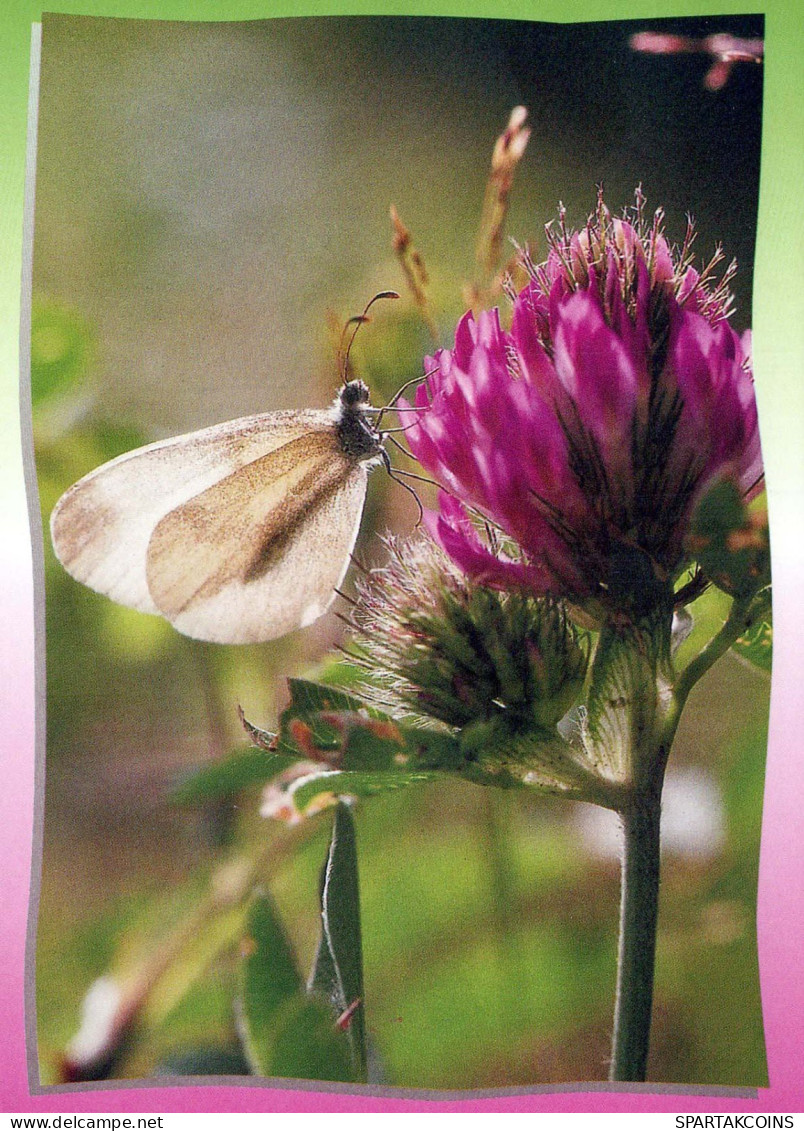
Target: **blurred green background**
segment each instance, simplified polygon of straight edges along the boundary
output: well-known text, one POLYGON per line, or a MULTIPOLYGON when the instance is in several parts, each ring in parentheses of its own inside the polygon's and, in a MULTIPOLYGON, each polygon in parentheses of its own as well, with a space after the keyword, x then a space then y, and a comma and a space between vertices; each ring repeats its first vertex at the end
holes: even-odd
MULTIPOLYGON (((396 204, 427 264, 441 344, 448 344, 473 265, 474 244, 492 145, 515 104, 528 106, 533 134, 515 185, 507 231, 544 252, 541 229, 562 199, 574 224, 583 221, 601 181, 612 208, 630 203, 639 182, 652 206, 666 206, 670 237, 681 239, 687 209, 697 217, 699 254, 709 256, 717 240, 738 260, 736 327, 749 326, 759 159, 761 67, 738 66, 721 93, 704 90, 705 57, 633 54, 628 36, 654 23, 566 26, 436 19, 298 19, 233 26, 44 17, 35 233, 32 368, 38 472, 45 519, 60 493, 85 471, 138 443, 247 413, 329 402, 337 384, 331 327, 359 310, 377 289, 405 287, 390 245, 389 205, 396 204)), ((108 969, 129 971, 159 952, 220 878, 221 860, 236 868, 269 842, 271 887, 306 969, 317 931, 317 873, 325 853, 328 817, 320 817, 302 848, 287 849, 287 830, 259 819, 254 796, 227 810, 185 811, 169 803, 169 787, 185 769, 243 742, 236 706, 261 725, 274 724, 286 675, 312 672, 342 631, 336 617, 269 647, 221 648, 186 640, 161 621, 117 607, 67 578, 46 543, 48 754, 37 986, 42 1077, 53 1082, 88 986, 108 969)), ((611 1022, 618 894, 616 839, 593 809, 455 784, 380 797, 357 811, 368 1023, 386 1083, 404 1087, 479 1088, 605 1078, 611 1022)), ((755 1085, 765 1081, 754 922, 768 693, 768 676, 727 656, 694 695, 679 737, 668 784, 654 1042, 648 1078, 686 1083, 755 1085)), ((192 1049, 231 1049, 236 1036, 232 1003, 239 920, 236 910, 215 930, 200 930, 149 996, 139 1032, 118 1071, 150 1076, 192 1049)), ((355 363, 380 400, 420 369, 432 342, 412 303, 382 306, 357 341, 355 363)), ((360 554, 376 561, 382 552, 373 530, 411 528, 416 506, 380 473, 372 479, 360 554)), ((761 35, 760 19, 662 21, 662 30, 761 35)), ((699 639, 722 612, 715 596, 699 604, 699 639)))

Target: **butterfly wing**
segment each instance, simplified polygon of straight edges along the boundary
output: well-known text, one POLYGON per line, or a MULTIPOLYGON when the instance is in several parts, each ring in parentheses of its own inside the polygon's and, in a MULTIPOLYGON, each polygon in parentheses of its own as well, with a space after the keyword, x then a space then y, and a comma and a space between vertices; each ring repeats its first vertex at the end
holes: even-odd
POLYGON ((147 579, 150 593, 160 612, 186 635, 217 642, 244 643, 270 639, 311 623, 326 611, 347 569, 349 555, 357 536, 366 492, 367 467, 344 456, 333 431, 306 434, 241 468, 167 514, 154 529, 147 552, 147 579))
POLYGON ((123 604, 153 614, 161 611, 149 591, 146 567, 148 547, 155 528, 165 516, 239 470, 305 436, 332 432, 332 410, 310 410, 303 412, 277 412, 244 418, 153 444, 122 455, 83 477, 62 496, 51 515, 51 534, 56 556, 75 579, 123 604))

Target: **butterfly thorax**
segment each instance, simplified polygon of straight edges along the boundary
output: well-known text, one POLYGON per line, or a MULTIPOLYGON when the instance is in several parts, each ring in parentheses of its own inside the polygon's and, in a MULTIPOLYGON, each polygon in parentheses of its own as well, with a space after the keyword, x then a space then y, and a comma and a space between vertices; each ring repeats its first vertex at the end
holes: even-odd
POLYGON ((335 404, 335 424, 340 448, 347 458, 357 463, 371 460, 383 454, 383 441, 382 436, 373 425, 367 411, 370 407, 368 387, 360 379, 345 383, 339 391, 335 404))

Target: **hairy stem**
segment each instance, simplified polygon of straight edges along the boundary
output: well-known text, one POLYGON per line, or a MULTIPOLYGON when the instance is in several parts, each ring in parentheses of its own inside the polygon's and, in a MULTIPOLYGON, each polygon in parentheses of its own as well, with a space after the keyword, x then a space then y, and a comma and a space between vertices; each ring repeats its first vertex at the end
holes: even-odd
POLYGON ((660 816, 661 780, 638 792, 630 805, 621 812, 624 834, 617 985, 610 1080, 615 1081, 645 1081, 651 1022, 657 925, 660 866, 660 816))
POLYGON ((752 596, 734 600, 728 617, 721 629, 689 664, 677 680, 674 693, 665 706, 663 720, 634 763, 636 771, 630 796, 619 808, 624 833, 617 982, 610 1080, 640 1082, 646 1078, 651 1023, 660 879, 660 831, 661 797, 665 767, 681 714, 692 687, 750 626, 762 607, 761 598, 752 596))

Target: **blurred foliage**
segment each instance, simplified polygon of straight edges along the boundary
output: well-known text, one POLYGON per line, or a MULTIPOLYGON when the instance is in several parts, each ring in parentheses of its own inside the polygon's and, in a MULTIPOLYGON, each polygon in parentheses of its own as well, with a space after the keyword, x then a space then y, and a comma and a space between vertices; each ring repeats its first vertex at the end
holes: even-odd
MULTIPOLYGON (((355 1071, 332 1026, 332 1007, 360 1010, 343 1021, 351 1038, 365 1018, 367 1070, 372 1081, 410 1088, 484 1088, 605 1078, 614 990, 619 864, 589 832, 584 806, 452 780, 416 784, 363 801, 355 809, 364 984, 360 993, 333 977, 335 944, 322 920, 321 864, 332 863, 331 810, 294 829, 259 817, 262 785, 290 765, 285 753, 248 745, 237 711, 274 729, 289 701, 284 676, 301 676, 355 691, 355 669, 326 658, 342 636, 335 617, 269 646, 218 648, 181 638, 165 621, 126 610, 74 583, 57 564, 45 534, 48 762, 42 882, 37 941, 37 1016, 42 1082, 61 1081, 86 992, 97 979, 109 975, 132 1008, 115 1060, 115 1076, 281 1073, 347 1078, 355 1071), (309 1057, 302 1063, 293 1042, 279 1047, 259 1011, 285 976, 279 1010, 298 1011, 309 1057), (301 971, 310 969, 329 1006, 306 994, 301 971)), ((44 524, 61 492, 85 472, 155 436, 137 421, 187 416, 188 402, 217 403, 239 379, 214 364, 241 337, 242 387, 274 391, 254 359, 262 349, 298 402, 322 403, 331 394, 334 348, 316 322, 324 364, 303 370, 287 339, 331 297, 350 315, 355 293, 401 283, 376 249, 377 282, 342 266, 340 253, 365 259, 363 245, 334 254, 329 220, 283 229, 281 160, 256 152, 257 177, 281 198, 247 200, 280 234, 281 252, 320 238, 327 273, 298 279, 285 262, 266 280, 264 235, 238 213, 235 237, 224 206, 218 228, 195 199, 204 173, 192 166, 181 194, 160 196, 131 172, 152 151, 174 168, 160 85, 156 137, 146 131, 150 103, 138 104, 139 151, 118 149, 115 119, 103 119, 113 154, 101 168, 82 160, 81 114, 104 115, 106 106, 80 100, 81 50, 43 76, 41 153, 46 153, 37 201, 32 373, 38 476, 44 524), (150 397, 120 409, 130 356, 149 366, 150 397), (282 291, 282 304, 263 319, 265 285, 282 291), (97 183, 106 194, 97 212, 84 216, 97 183), (183 367, 170 351, 170 331, 181 340, 183 367), (294 312, 290 332, 276 310, 294 312), (188 231, 194 258, 182 258, 188 231)), ((723 835, 705 850, 667 851, 664 864, 651 1079, 678 1083, 760 1085, 766 1082, 756 951, 755 907, 768 697, 769 629, 760 625, 737 649, 751 666, 724 658, 694 693, 674 750, 673 766, 698 768, 717 792, 723 835)), ((384 101, 415 118, 404 148, 431 129, 442 148, 477 166, 475 175, 433 192, 442 170, 429 165, 407 169, 422 195, 398 201, 426 258, 438 341, 410 295, 376 310, 357 338, 351 361, 380 404, 387 401, 455 327, 473 246, 472 216, 457 203, 480 206, 488 152, 516 93, 542 97, 546 182, 522 190, 543 223, 570 180, 588 201, 605 168, 600 139, 581 169, 590 120, 606 125, 626 201, 633 189, 631 166, 656 148, 649 130, 673 123, 688 144, 684 116, 710 122, 688 86, 667 82, 673 113, 645 79, 655 61, 635 60, 648 132, 638 139, 615 52, 593 46, 618 94, 588 79, 554 28, 538 41, 596 101, 593 109, 552 89, 534 63, 536 43, 501 20, 499 60, 474 47, 488 137, 482 134, 462 92, 448 118, 434 85, 429 128, 376 76, 384 101)), ((325 198, 326 217, 356 213, 363 242, 375 235, 353 197, 378 174, 397 189, 394 143, 370 141, 378 104, 344 92, 359 121, 345 113, 336 149, 324 149, 325 174, 343 182, 337 202, 325 198), (358 138, 373 176, 351 168, 358 138)), ((412 526, 416 506, 380 472, 372 477, 357 557, 371 565, 382 553, 375 529, 412 526)), ((139 84, 141 57, 168 76, 163 44, 134 44, 122 61, 104 46, 104 26, 87 32, 88 58, 109 66, 110 105, 130 114, 129 65, 139 84)), ((711 116, 731 179, 742 176, 739 236, 749 240, 754 148, 728 145, 727 123, 743 121, 726 98, 711 116)), ((724 622, 730 599, 712 587, 693 604, 694 625, 676 657, 684 664, 724 622)), ((685 147, 668 145, 669 165, 655 174, 671 214, 694 205, 678 166, 685 147)), ((413 53, 418 74, 444 75, 421 64, 426 21, 396 27, 399 51, 413 53)), ((201 75, 212 115, 230 110, 231 68, 226 54, 225 81, 201 75)), ((705 143, 707 164, 689 162, 722 203, 723 172, 705 143)), ((275 81, 261 41, 242 82, 275 81)), ((305 79, 326 38, 322 29, 294 60, 305 79)), ((302 209, 320 195, 289 162, 302 209)), ((333 71, 339 85, 370 72, 351 58, 333 71)), ((343 898, 354 926, 355 889, 343 898)), ((297 697, 284 721, 300 717, 297 697)), ((407 71, 390 52, 396 76, 407 71)))
POLYGON ((773 636, 772 627, 768 618, 757 622, 748 632, 738 639, 734 646, 736 653, 744 659, 766 673, 770 674, 772 662, 772 640, 773 636))
POLYGON ((718 587, 733 596, 739 597, 755 593, 757 589, 770 584, 770 554, 767 509, 750 509, 744 500, 738 485, 728 479, 712 485, 699 502, 692 517, 688 540, 702 568, 718 587))
POLYGON ((92 365, 95 342, 89 328, 76 312, 54 303, 36 299, 33 303, 31 329, 31 385, 33 407, 38 410, 50 399, 63 395, 75 396, 75 389, 85 380, 92 365))

